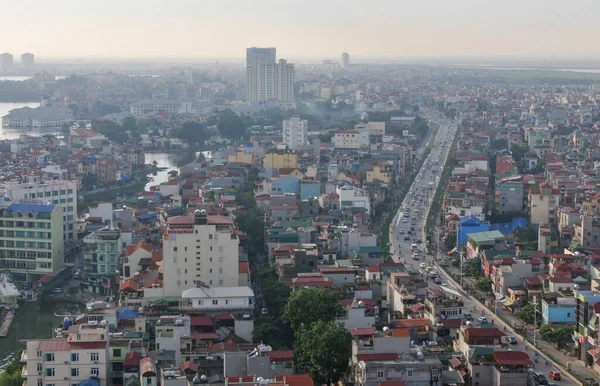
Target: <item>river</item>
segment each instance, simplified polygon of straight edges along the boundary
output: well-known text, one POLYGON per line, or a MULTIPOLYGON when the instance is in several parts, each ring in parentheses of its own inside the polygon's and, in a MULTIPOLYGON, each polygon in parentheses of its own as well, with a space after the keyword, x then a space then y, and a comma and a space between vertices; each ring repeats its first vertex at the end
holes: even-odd
POLYGON ((22 302, 16 312, 16 317, 6 338, 0 338, 0 373, 9 364, 20 355, 20 352, 25 348, 25 344, 19 341, 23 339, 43 339, 52 337, 52 329, 56 327, 62 322, 62 318, 56 317, 53 313, 58 309, 64 309, 65 303, 47 300, 40 304, 33 302, 22 302))

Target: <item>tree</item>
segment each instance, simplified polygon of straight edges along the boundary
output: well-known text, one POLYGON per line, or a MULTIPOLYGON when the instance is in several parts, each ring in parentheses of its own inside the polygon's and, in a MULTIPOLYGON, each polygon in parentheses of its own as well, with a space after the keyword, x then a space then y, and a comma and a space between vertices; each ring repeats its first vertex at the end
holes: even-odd
POLYGON ((534 305, 526 305, 526 306, 519 308, 515 313, 516 316, 524 322, 528 324, 533 324, 535 320, 535 310, 533 306, 534 305))
POLYGON ((282 315, 283 315, 290 296, 290 287, 279 281, 278 275, 273 268, 266 268, 258 272, 256 276, 257 281, 260 283, 264 301, 269 311, 270 316, 274 319, 281 319, 282 315))
POLYGON ((525 153, 529 152, 529 149, 527 145, 522 146, 512 145, 510 149, 510 150, 515 161, 518 163, 522 160, 525 154, 525 153))
POLYGON ((14 361, 6 367, 3 373, 0 374, 0 385, 5 386, 21 386, 25 380, 21 377, 21 373, 23 365, 18 361, 14 361))
POLYGON ((463 270, 463 275, 469 277, 479 277, 481 273, 481 262, 480 258, 476 257, 478 258, 473 258, 464 263, 463 270))
POLYGON ((255 324, 252 336, 253 336, 253 342, 262 342, 271 346, 276 350, 289 348, 293 346, 293 333, 288 323, 282 323, 280 319, 261 316, 255 320, 255 324))
POLYGON ((217 127, 222 137, 228 138, 234 140, 238 140, 246 137, 247 133, 243 122, 241 118, 236 113, 229 109, 226 109, 220 114, 218 122, 217 127))
POLYGON ((573 330, 571 327, 561 327, 554 329, 548 324, 544 324, 540 327, 539 331, 541 339, 549 343, 555 344, 559 349, 567 343, 572 342, 572 338, 573 330))
POLYGON ((328 384, 337 383, 347 372, 349 368, 349 362, 351 353, 350 348, 352 337, 348 330, 342 325, 321 320, 311 325, 299 329, 296 333, 295 338, 294 351, 297 367, 306 370, 316 384, 328 384))
POLYGON ((252 208, 239 212, 235 212, 237 227, 243 232, 247 233, 254 247, 258 250, 262 250, 264 241, 264 220, 257 208, 252 208))
POLYGON ((203 146, 205 143, 207 135, 206 126, 203 124, 191 121, 188 121, 178 128, 173 131, 172 135, 188 144, 190 146, 194 147, 203 146))
POLYGON ((82 181, 82 186, 84 191, 94 190, 95 186, 96 184, 97 186, 98 182, 96 175, 91 173, 88 173, 83 176, 82 181))
POLYGON ((125 118, 124 118, 122 123, 122 127, 124 131, 138 132, 137 131, 137 125, 136 120, 133 116, 129 116, 125 118))
POLYGON ((340 308, 337 297, 334 293, 318 288, 305 288, 291 294, 286 306, 283 316, 283 320, 290 323, 294 331, 298 331, 301 327, 310 328, 311 325, 319 321, 331 322, 338 315, 340 308))
POLYGON ((475 287, 479 290, 485 292, 491 292, 491 288, 492 282, 491 278, 487 277, 485 277, 480 279, 476 282, 475 287))

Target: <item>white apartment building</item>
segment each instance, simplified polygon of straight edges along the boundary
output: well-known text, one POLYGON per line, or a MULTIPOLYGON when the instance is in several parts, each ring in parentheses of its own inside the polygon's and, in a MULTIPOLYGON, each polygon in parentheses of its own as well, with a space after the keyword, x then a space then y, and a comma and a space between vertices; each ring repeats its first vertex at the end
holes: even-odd
POLYGON ((54 339, 28 340, 26 344, 27 348, 21 356, 21 361, 26 363, 22 371, 22 375, 25 380, 24 384, 28 386, 69 386, 76 385, 91 378, 97 380, 101 386, 108 386, 108 363, 109 359, 108 328, 101 323, 91 322, 89 324, 72 326, 68 328, 68 336, 54 339))
POLYGON ((370 213, 370 198, 368 192, 362 189, 349 185, 343 186, 336 186, 336 193, 339 197, 340 207, 343 208, 349 207, 350 208, 366 208, 366 214, 369 215, 370 213))
POLYGON ((177 100, 161 99, 153 99, 149 100, 144 100, 133 103, 130 106, 130 113, 135 116, 138 117, 144 116, 153 113, 164 112, 174 114, 188 114, 194 112, 191 102, 177 100))
MULTIPOLYGON (((157 322, 155 328, 156 350, 170 350, 179 353, 180 351, 182 337, 191 337, 190 320, 190 316, 161 316, 157 322)), ((181 366, 181 355, 175 355, 175 358, 177 366, 181 366)))
POLYGON ((336 149, 349 149, 356 150, 366 148, 369 146, 369 130, 348 130, 346 131, 339 131, 335 133, 332 139, 333 144, 336 149))
POLYGON ((263 63, 256 61, 248 64, 247 69, 247 102, 251 103, 270 102, 275 102, 277 106, 283 109, 292 109, 296 107, 294 96, 294 64, 288 64, 286 60, 282 59, 277 63, 263 63))
POLYGON ((249 286, 223 287, 216 287, 214 288, 201 286, 183 291, 182 296, 183 302, 188 305, 189 309, 195 312, 226 311, 234 310, 252 312, 254 306, 250 299, 255 296, 253 291, 249 286))
POLYGON ((77 187, 76 182, 60 180, 54 180, 41 183, 9 183, 4 186, 5 191, 4 196, 14 202, 18 202, 22 201, 48 203, 61 207, 63 212, 63 217, 64 239, 65 243, 72 242, 77 240, 77 187))
POLYGON ((213 287, 234 287, 239 285, 239 241, 230 218, 218 215, 207 215, 205 211, 198 211, 192 216, 176 216, 168 219, 168 227, 165 231, 163 238, 163 272, 164 292, 165 296, 181 296, 183 290, 196 287, 197 283, 201 282, 213 287))
POLYGON ((254 62, 265 63, 276 63, 276 48, 273 47, 265 48, 256 47, 246 48, 246 60, 247 66, 254 62))
POLYGON ((299 150, 303 148, 308 142, 308 121, 300 119, 299 115, 295 115, 290 118, 283 121, 283 141, 287 146, 293 150, 299 150))

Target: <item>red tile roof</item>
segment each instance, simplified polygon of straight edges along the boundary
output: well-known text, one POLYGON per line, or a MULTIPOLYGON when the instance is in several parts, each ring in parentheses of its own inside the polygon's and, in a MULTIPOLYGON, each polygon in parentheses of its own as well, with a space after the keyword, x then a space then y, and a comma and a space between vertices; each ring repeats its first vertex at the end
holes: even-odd
POLYGON ((146 250, 148 252, 152 252, 152 244, 150 243, 144 243, 141 241, 136 244, 127 245, 126 248, 126 255, 128 256, 140 249, 146 250))
POLYGON ((190 319, 190 326, 213 326, 213 322, 211 318, 207 316, 191 316, 190 319))
POLYGON ((469 327, 471 328, 466 328, 464 332, 465 338, 467 339, 471 337, 500 337, 504 335, 498 328, 477 328, 469 327))
POLYGON ((406 319, 394 320, 393 322, 397 327, 402 328, 421 327, 425 327, 430 325, 430 320, 425 318, 416 318, 414 319, 406 319))
POLYGON ((98 349, 102 349, 106 347, 107 342, 69 342, 65 339, 50 339, 46 340, 41 340, 39 346, 39 350, 44 352, 49 351, 64 351, 77 350, 98 349))
POLYGON ((217 315, 214 317, 215 321, 233 320, 234 320, 234 318, 232 314, 228 313, 229 314, 221 314, 217 315))
POLYGON ((528 354, 523 352, 507 351, 497 351, 493 353, 494 360, 500 365, 524 365, 522 366, 530 365, 534 365, 530 358, 528 354))
POLYGON ((156 280, 152 280, 144 285, 144 288, 152 288, 153 285, 158 285, 161 287, 159 288, 163 288, 163 283, 160 281, 156 280))
POLYGON ((124 360, 124 366, 127 367, 139 367, 140 362, 141 358, 141 353, 136 351, 132 351, 128 353, 127 354, 124 360))
POLYGON ((349 331, 353 336, 371 336, 375 335, 375 331, 376 332, 374 328, 350 328, 349 331))
POLYGON ((393 328, 392 330, 391 328, 392 336, 397 337, 409 337, 410 335, 408 328, 393 328))
POLYGON ((449 360, 449 364, 450 364, 452 368, 456 369, 458 367, 462 365, 462 364, 458 358, 454 357, 449 360))
POLYGON ((182 364, 182 371, 186 373, 197 373, 198 371, 198 365, 195 363, 191 361, 187 361, 182 364))
POLYGON ((282 381, 284 385, 293 386, 315 386, 313 381, 308 374, 301 374, 299 375, 294 375, 276 376, 276 381, 282 381))
POLYGON ((202 340, 216 340, 220 339, 220 335, 216 333, 192 333, 191 337, 193 338, 191 339, 202 340))
POLYGON ((119 288, 120 292, 137 292, 139 287, 138 283, 130 279, 122 283, 121 284, 119 288))
POLYGON ((379 386, 406 386, 406 383, 403 381, 380 381, 378 385, 379 386))
POLYGON ((287 361, 293 360, 294 358, 294 354, 293 350, 276 350, 274 351, 269 351, 268 350, 267 355, 272 362, 287 361))

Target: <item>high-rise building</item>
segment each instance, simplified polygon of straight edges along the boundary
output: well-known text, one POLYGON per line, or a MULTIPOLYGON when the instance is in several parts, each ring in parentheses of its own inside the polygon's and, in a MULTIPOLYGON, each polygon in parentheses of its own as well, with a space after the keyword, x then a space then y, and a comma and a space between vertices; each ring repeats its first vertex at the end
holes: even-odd
POLYGON ((9 271, 15 284, 34 283, 46 274, 56 274, 64 267, 63 216, 62 208, 54 205, 47 205, 35 203, 16 203, 0 209, 0 251, 0 271, 9 271))
POLYGON ((26 71, 30 71, 34 70, 35 64, 35 59, 34 54, 29 53, 25 53, 21 55, 21 67, 26 71))
POLYGON ((267 48, 250 47, 252 48, 247 48, 246 61, 246 65, 249 66, 253 63, 257 62, 261 64, 276 64, 276 48, 273 47, 267 48))
POLYGON ((346 68, 349 66, 350 62, 350 57, 348 53, 345 52, 341 54, 341 64, 342 68, 346 68))
POLYGON ((300 119, 299 115, 295 115, 290 118, 283 121, 283 142, 290 148, 294 150, 299 150, 307 144, 308 140, 308 121, 300 119))
POLYGON ((294 98, 294 64, 288 64, 286 60, 282 59, 277 63, 262 63, 255 61, 248 65, 247 70, 247 101, 250 103, 273 102, 279 107, 285 109, 292 109, 296 106, 294 98))
POLYGON ((22 201, 53 204, 62 208, 63 220, 64 242, 73 242, 77 240, 77 183, 70 181, 56 180, 39 183, 17 183, 19 184, 7 183, 4 187, 5 191, 4 196, 14 202, 20 202, 22 201))
POLYGON ((0 55, 0 61, 1 67, 0 67, 3 72, 7 72, 12 71, 14 62, 13 61, 13 55, 9 53, 4 53, 0 55))
POLYGON ((165 296, 180 296, 184 290, 196 287, 200 281, 211 287, 236 287, 247 283, 240 284, 239 263, 239 242, 231 218, 218 215, 207 215, 206 211, 198 211, 192 216, 176 216, 168 219, 168 227, 165 231, 163 238, 163 278, 165 296))
POLYGON ((84 249, 84 274, 88 292, 99 293, 106 295, 110 293, 111 283, 116 273, 117 265, 123 249, 123 244, 119 229, 111 229, 107 227, 94 232, 83 239, 84 249))

